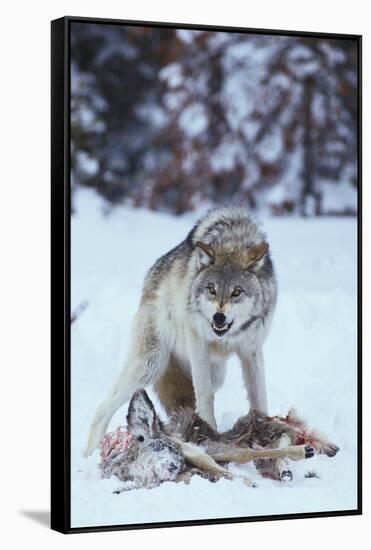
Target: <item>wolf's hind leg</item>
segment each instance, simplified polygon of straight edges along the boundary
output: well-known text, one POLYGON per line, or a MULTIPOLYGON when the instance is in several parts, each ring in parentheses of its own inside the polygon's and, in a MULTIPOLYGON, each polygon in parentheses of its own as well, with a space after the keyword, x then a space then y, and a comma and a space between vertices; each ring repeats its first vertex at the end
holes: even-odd
MULTIPOLYGON (((121 406, 130 398, 132 392, 128 389, 129 391, 118 393, 116 396, 112 395, 106 400, 100 404, 95 415, 90 428, 89 433, 87 446, 84 455, 87 457, 98 447, 103 436, 106 432, 110 421, 112 417, 119 408, 121 406)), ((139 388, 135 388, 134 391, 139 388)))
POLYGON ((195 395, 191 377, 187 377, 175 357, 171 355, 167 368, 156 381, 154 384, 154 388, 161 402, 168 414, 181 407, 190 407, 195 409, 195 395))
POLYGON ((98 447, 103 436, 107 430, 110 420, 117 410, 127 402, 135 391, 153 382, 166 365, 168 359, 168 355, 164 349, 162 350, 151 348, 150 353, 146 353, 141 357, 130 360, 128 360, 113 389, 109 396, 98 408, 90 428, 87 446, 84 455, 88 456, 98 447))

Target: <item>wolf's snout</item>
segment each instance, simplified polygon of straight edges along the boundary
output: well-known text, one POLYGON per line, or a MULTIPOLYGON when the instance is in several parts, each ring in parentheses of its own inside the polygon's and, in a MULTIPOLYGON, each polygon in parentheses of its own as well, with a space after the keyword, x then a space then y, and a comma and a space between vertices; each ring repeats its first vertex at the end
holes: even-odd
POLYGON ((224 326, 226 321, 226 316, 222 313, 218 312, 214 314, 213 319, 214 322, 217 327, 222 327, 224 326))

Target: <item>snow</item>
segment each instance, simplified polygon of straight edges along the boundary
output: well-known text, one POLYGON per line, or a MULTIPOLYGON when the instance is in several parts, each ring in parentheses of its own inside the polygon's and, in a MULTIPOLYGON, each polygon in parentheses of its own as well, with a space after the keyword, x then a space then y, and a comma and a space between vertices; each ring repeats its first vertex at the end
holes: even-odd
POLYGON ((270 132, 256 145, 256 149, 258 152, 261 159, 268 163, 272 163, 276 161, 280 155, 282 155, 283 146, 283 142, 282 135, 280 128, 276 128, 275 130, 270 132))
POLYGON ((241 148, 240 144, 235 142, 228 142, 224 141, 217 147, 213 153, 210 158, 210 163, 214 172, 220 172, 218 171, 233 169, 236 163, 235 159, 239 156, 241 148))
POLYGON ((78 164, 81 170, 82 170, 87 174, 91 176, 95 175, 98 171, 99 167, 99 163, 96 159, 92 157, 87 153, 83 151, 79 151, 77 154, 77 158, 78 164))
POLYGON ((207 114, 203 105, 199 102, 195 102, 189 106, 184 109, 180 115, 179 120, 179 125, 185 134, 190 138, 194 137, 200 134, 205 131, 208 125, 208 119, 207 114))
POLYGON ((184 91, 179 90, 175 92, 173 91, 164 95, 164 101, 166 106, 170 111, 174 111, 181 108, 182 104, 185 103, 186 99, 186 95, 184 91))
POLYGON ((261 204, 270 206, 285 201, 290 201, 294 203, 298 203, 298 199, 302 185, 302 176, 299 177, 300 169, 303 165, 303 159, 304 153, 303 148, 299 145, 286 159, 286 163, 285 178, 283 182, 277 182, 266 194, 262 199, 261 204))
POLYGON ((331 64, 336 65, 341 63, 345 61, 345 53, 335 46, 338 44, 334 40, 334 46, 331 45, 331 42, 321 41, 320 45, 319 46, 320 48, 326 55, 329 65, 331 64))
POLYGON ((161 79, 167 82, 169 88, 177 88, 182 84, 183 80, 182 68, 179 63, 172 63, 164 67, 160 72, 159 75, 161 79))
POLYGON ((321 68, 317 60, 314 58, 313 53, 310 48, 302 45, 298 45, 289 52, 287 56, 288 62, 293 74, 294 74, 298 77, 304 78, 305 77, 313 74, 321 68))
POLYGON ((323 196, 323 210, 326 212, 337 212, 344 211, 357 212, 357 189, 351 182, 344 180, 339 183, 334 185, 333 181, 326 181, 322 180, 320 188, 323 196))
MULTIPOLYGON (((356 357, 356 220, 351 218, 303 219, 294 217, 263 220, 268 234, 279 283, 279 298, 273 326, 265 346, 265 361, 270 414, 285 414, 292 405, 306 418, 311 426, 323 430, 341 449, 334 459, 321 456, 294 464, 295 473, 293 482, 282 483, 260 478, 251 464, 231 467, 232 471, 245 472, 259 483, 258 489, 247 488, 241 480, 222 480, 214 484, 195 476, 189 484, 165 483, 154 489, 139 489, 117 495, 111 494, 121 483, 116 479, 101 480, 98 468, 99 451, 86 460, 83 455, 89 424, 97 406, 106 395, 119 372, 127 350, 130 323, 138 305, 143 278, 147 270, 157 258, 182 240, 197 219, 194 213, 178 218, 141 209, 116 208, 107 216, 98 198, 87 190, 76 192, 76 214, 72 218, 71 268, 72 272, 71 304, 74 311, 84 299, 90 305, 71 326, 71 479, 71 520, 74 527, 281 514, 355 509, 357 505, 356 476, 356 409, 357 366, 356 357), (320 479, 303 477, 307 470, 318 472, 320 479)), ((216 396, 216 415, 219 429, 226 429, 248 409, 237 359, 231 359, 226 381, 216 396)), ((124 423, 125 407, 112 418, 111 430, 124 423)), ((165 416, 154 393, 149 391, 157 411, 165 416)))

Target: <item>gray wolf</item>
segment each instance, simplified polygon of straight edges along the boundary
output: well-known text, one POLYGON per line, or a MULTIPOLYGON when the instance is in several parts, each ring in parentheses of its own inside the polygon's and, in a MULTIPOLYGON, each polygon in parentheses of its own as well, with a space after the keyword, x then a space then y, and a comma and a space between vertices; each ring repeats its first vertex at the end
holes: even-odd
POLYGON ((165 481, 188 482, 195 473, 213 482, 223 477, 230 479, 240 476, 248 487, 257 485, 244 475, 234 475, 217 462, 238 462, 242 463, 253 460, 261 475, 282 481, 293 480, 292 470, 281 468, 289 463, 287 459, 298 460, 314 456, 315 451, 332 457, 337 453, 338 448, 316 432, 309 430, 304 422, 292 410, 285 418, 277 417, 268 417, 262 413, 252 410, 245 416, 241 417, 230 430, 218 433, 195 413, 191 407, 181 408, 172 412, 168 424, 163 424, 157 415, 153 405, 144 389, 135 392, 130 401, 127 417, 127 429, 123 440, 121 429, 105 435, 101 445, 101 466, 102 477, 110 477, 115 475, 125 484, 113 492, 118 493, 141 487, 153 488, 165 481))
POLYGON ((251 408, 268 413, 262 347, 270 328, 276 303, 277 285, 266 236, 244 207, 225 206, 213 209, 195 225, 185 240, 158 260, 150 270, 145 279, 139 309, 134 319, 127 361, 109 396, 99 407, 91 426, 86 453, 90 454, 99 444, 113 415, 131 396, 138 388, 152 384, 166 410, 170 412, 180 406, 190 406, 215 429, 216 425, 214 413, 214 394, 224 381, 227 359, 233 352, 239 356, 244 380, 251 408))

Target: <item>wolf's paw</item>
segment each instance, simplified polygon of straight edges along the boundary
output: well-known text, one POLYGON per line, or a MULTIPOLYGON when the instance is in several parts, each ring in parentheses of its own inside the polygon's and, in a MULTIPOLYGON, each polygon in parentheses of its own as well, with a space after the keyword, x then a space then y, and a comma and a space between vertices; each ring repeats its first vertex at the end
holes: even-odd
POLYGON ((313 457, 315 453, 315 449, 310 445, 306 445, 305 448, 305 459, 313 457))

